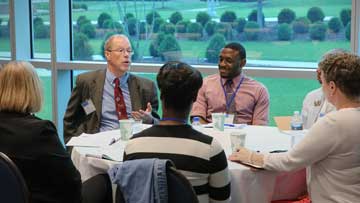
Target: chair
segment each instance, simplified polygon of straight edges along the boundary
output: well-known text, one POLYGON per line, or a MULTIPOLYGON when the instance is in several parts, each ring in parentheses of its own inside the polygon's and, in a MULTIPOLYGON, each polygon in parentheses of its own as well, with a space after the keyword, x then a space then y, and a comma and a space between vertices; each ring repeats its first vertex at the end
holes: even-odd
POLYGON ((199 202, 196 195, 194 190, 188 179, 182 174, 179 172, 173 167, 168 167, 167 170, 167 174, 168 194, 168 202, 171 203, 185 203, 183 202, 192 203, 197 203, 199 202))
MULTIPOLYGON (((199 202, 197 198, 197 196, 192 186, 186 177, 174 168, 172 162, 168 161, 166 165, 166 176, 167 180, 168 196, 168 202, 171 203, 197 203, 199 202)), ((122 191, 121 191, 120 187, 117 187, 116 192, 115 202, 118 203, 125 203, 125 202, 122 191)))
POLYGON ((17 167, 14 163, 8 156, 1 152, 0 153, 0 194, 1 202, 22 203, 28 203, 29 201, 29 192, 23 177, 21 173, 17 167))

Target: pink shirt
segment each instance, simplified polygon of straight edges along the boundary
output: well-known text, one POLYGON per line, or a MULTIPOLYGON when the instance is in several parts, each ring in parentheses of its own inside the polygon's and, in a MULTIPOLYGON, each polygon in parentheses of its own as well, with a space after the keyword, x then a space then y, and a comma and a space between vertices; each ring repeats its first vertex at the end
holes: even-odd
MULTIPOLYGON (((268 125, 269 103, 269 95, 265 86, 258 82, 244 75, 244 79, 237 92, 234 99, 236 111, 234 122, 237 123, 244 123, 252 125, 268 125)), ((191 116, 201 116, 211 123, 211 113, 216 112, 226 112, 226 100, 223 87, 220 84, 224 85, 226 79, 222 79, 218 73, 214 75, 211 75, 204 79, 203 84, 198 93, 197 99, 192 108, 191 116)), ((233 79, 233 90, 235 91, 241 79, 241 74, 233 79)))

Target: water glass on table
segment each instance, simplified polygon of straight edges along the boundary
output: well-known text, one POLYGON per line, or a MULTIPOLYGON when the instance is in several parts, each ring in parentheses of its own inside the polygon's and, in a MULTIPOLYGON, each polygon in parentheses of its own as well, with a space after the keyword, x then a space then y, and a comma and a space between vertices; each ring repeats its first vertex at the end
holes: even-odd
POLYGON ((225 114, 223 113, 214 113, 210 114, 212 115, 213 128, 218 130, 220 131, 224 131, 224 130, 225 114))
POLYGON ((132 137, 133 133, 133 128, 134 120, 132 119, 126 119, 122 120, 119 120, 120 128, 120 132, 121 140, 123 141, 127 141, 132 137))
POLYGON ((245 146, 246 136, 246 132, 242 130, 237 130, 230 133, 230 135, 231 147, 233 152, 236 152, 240 147, 244 147, 245 146))

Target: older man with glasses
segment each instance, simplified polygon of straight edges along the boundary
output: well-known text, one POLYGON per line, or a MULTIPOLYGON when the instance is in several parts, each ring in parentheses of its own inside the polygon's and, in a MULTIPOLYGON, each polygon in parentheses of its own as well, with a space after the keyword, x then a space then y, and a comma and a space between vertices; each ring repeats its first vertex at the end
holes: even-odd
POLYGON ((76 80, 76 85, 73 90, 67 108, 64 118, 64 133, 65 141, 68 141, 71 137, 80 135, 82 133, 88 133, 90 134, 115 129, 119 127, 119 120, 131 118, 138 119, 142 119, 144 123, 153 123, 155 118, 160 118, 157 114, 158 104, 158 97, 155 83, 150 80, 133 75, 129 71, 131 63, 131 57, 133 53, 129 39, 124 35, 117 34, 110 37, 105 43, 104 48, 104 52, 107 62, 107 68, 80 74, 76 80))

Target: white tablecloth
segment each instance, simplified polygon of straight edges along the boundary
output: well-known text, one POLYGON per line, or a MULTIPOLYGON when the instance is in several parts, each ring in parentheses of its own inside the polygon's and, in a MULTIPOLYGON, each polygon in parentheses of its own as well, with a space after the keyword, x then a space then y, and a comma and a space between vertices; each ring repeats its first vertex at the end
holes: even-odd
MULTIPOLYGON (((294 198, 303 194, 306 189, 305 173, 304 169, 296 172, 286 173, 280 173, 263 170, 253 171, 242 165, 232 162, 228 162, 231 175, 231 202, 238 203, 266 203, 272 200, 294 198)), ((282 133, 275 127, 255 126, 246 126, 243 130, 247 132, 245 147, 258 151, 267 152, 274 150, 286 150, 290 148, 291 144, 291 139, 289 135, 282 133)), ((103 149, 91 147, 74 147, 71 157, 75 165, 79 171, 82 177, 82 182, 93 176, 105 172, 112 166, 118 162, 102 159, 86 156, 87 154, 96 155, 100 155, 103 149)), ((233 131, 239 129, 227 129, 223 132, 217 131, 211 128, 202 128, 201 131, 217 139, 223 147, 228 156, 231 152, 231 148, 229 134, 233 131)), ((117 147, 118 153, 122 153, 125 143, 119 142, 117 147)), ((116 134, 120 130, 114 130, 113 133, 116 134)))

